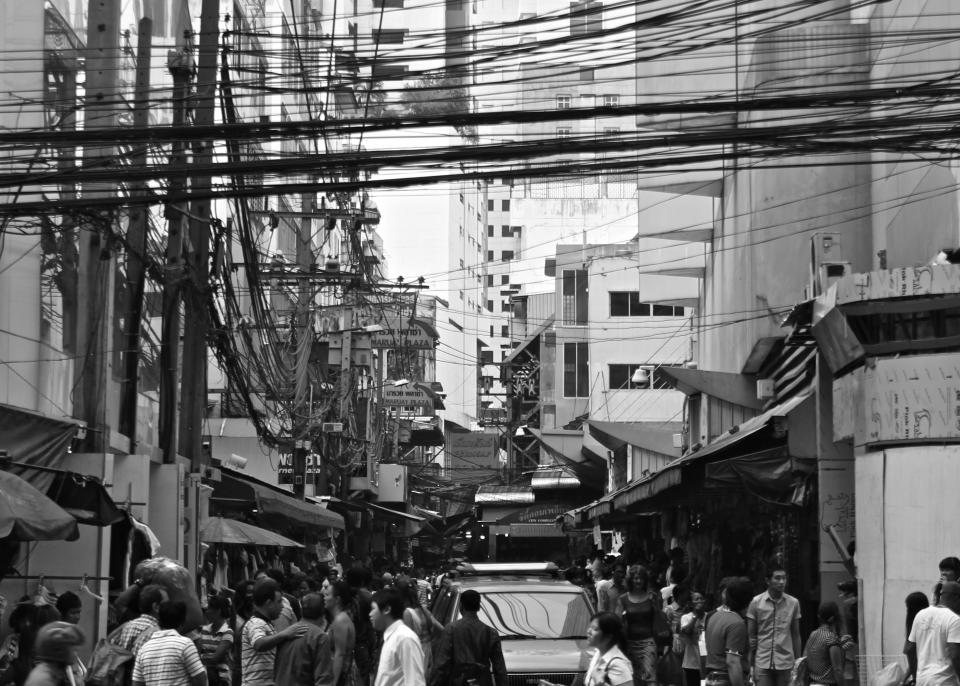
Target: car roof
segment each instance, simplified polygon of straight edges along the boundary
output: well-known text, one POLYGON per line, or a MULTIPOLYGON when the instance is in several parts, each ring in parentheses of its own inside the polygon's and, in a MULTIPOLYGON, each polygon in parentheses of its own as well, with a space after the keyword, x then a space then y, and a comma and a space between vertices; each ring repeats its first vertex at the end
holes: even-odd
POLYGON ((479 576, 456 580, 452 585, 461 591, 471 589, 480 592, 510 591, 575 593, 584 591, 583 589, 565 580, 553 580, 540 577, 531 577, 527 578, 514 576, 510 577, 485 577, 479 576))

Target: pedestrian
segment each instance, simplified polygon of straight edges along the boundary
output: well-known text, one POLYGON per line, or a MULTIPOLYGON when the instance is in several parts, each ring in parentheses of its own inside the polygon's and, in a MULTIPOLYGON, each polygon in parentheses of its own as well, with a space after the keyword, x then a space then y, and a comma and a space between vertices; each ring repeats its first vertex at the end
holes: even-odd
POLYGON ((276 683, 286 686, 335 686, 332 665, 332 656, 325 615, 324 599, 319 594, 311 593, 305 596, 301 603, 302 617, 289 628, 294 631, 299 627, 303 627, 304 631, 298 638, 281 644, 277 649, 275 672, 276 683))
POLYGON ((787 581, 787 573, 782 566, 775 563, 768 568, 766 577, 767 590, 753 598, 747 611, 747 619, 752 665, 755 671, 754 678, 757 686, 789 686, 793 667, 801 652, 800 625, 801 613, 799 601, 785 592, 787 581))
POLYGON ((255 583, 253 590, 254 613, 243 627, 241 634, 241 686, 275 686, 274 672, 277 646, 300 636, 305 632, 305 627, 291 625, 280 631, 276 630, 271 622, 279 618, 283 605, 283 597, 278 583, 270 578, 263 578, 255 583))
POLYGON ((656 674, 657 662, 657 647, 654 629, 655 615, 661 611, 661 595, 650 587, 648 570, 643 565, 633 565, 628 569, 627 582, 627 592, 620 596, 617 605, 617 613, 624 621, 629 656, 633 667, 634 681, 639 684, 655 684, 657 680, 656 674))
POLYGON ((82 614, 82 602, 80 597, 75 593, 71 591, 66 591, 57 597, 56 608, 60 615, 62 621, 74 624, 78 624, 82 614))
POLYGON ((947 581, 942 584, 939 604, 920 610, 916 615, 904 649, 916 686, 960 686, 960 606, 960 582, 947 581))
POLYGON ((377 665, 373 659, 376 643, 376 634, 370 619, 373 595, 370 590, 372 575, 368 568, 355 567, 348 570, 346 574, 347 583, 355 593, 354 608, 352 612, 355 628, 355 657, 358 673, 359 686, 368 686, 377 665))
POLYGON ((419 639, 413 631, 402 622, 404 603, 398 591, 392 588, 386 588, 375 594, 371 603, 370 620, 375 629, 383 634, 383 641, 380 653, 374 686, 424 686, 426 682, 423 667, 423 654, 419 639))
POLYGON ((906 612, 905 623, 906 637, 909 637, 917 614, 922 610, 930 606, 930 602, 924 592, 916 591, 909 594, 905 600, 906 612))
POLYGON ((840 636, 841 618, 838 604, 828 601, 820 605, 818 612, 819 627, 811 633, 804 648, 809 676, 811 683, 827 686, 842 686, 843 680, 844 650, 840 636))
POLYGON ((705 637, 706 659, 705 665, 707 686, 744 686, 749 672, 749 644, 747 627, 744 616, 751 602, 752 590, 751 582, 745 578, 726 579, 721 595, 721 605, 705 619, 705 637))
POLYGON ((440 634, 430 686, 460 686, 475 678, 479 686, 491 686, 491 673, 493 686, 507 686, 507 674, 500 637, 497 631, 480 621, 478 615, 481 605, 481 596, 476 590, 468 589, 460 595, 460 609, 462 617, 446 626, 440 634))
POLYGON ((702 660, 705 656, 704 635, 704 627, 706 602, 703 594, 694 590, 690 595, 690 611, 680 617, 678 636, 683 647, 682 660, 681 664, 684 674, 685 686, 700 686, 702 671, 702 660))
POLYGON ((74 682, 68 673, 78 661, 77 648, 84 644, 84 635, 75 623, 56 621, 45 625, 38 631, 34 645, 34 654, 35 664, 26 679, 25 686, 71 686, 74 682))
POLYGON ((233 686, 233 650, 235 635, 229 624, 230 604, 226 598, 218 596, 208 598, 208 604, 205 614, 208 623, 201 626, 200 635, 196 642, 201 661, 205 665, 209 686, 233 686))
POLYGON ((616 611, 618 599, 627 592, 626 583, 626 566, 623 562, 618 560, 612 564, 610 580, 609 584, 598 584, 603 590, 598 589, 598 612, 612 612, 616 611))
POLYGON ((281 631, 290 626, 298 620, 300 616, 300 606, 298 601, 291 595, 285 592, 285 576, 281 570, 273 568, 259 570, 255 576, 255 582, 267 578, 273 579, 277 584, 281 592, 282 604, 280 615, 272 622, 273 626, 277 631, 281 631))
POLYGON ((161 586, 156 584, 149 584, 141 589, 139 596, 138 605, 140 616, 125 623, 121 626, 118 634, 115 639, 115 643, 120 647, 130 651, 135 659, 141 648, 159 628, 159 609, 161 604, 169 600, 168 592, 161 586))
POLYGON ((614 613, 605 612, 596 614, 592 617, 587 630, 587 643, 595 651, 585 675, 584 686, 633 686, 633 675, 631 662, 625 655, 626 640, 621 619, 614 613))
POLYGON ((182 601, 173 601, 165 600, 158 607, 158 621, 159 627, 141 647, 135 659, 132 680, 133 686, 207 686, 207 675, 194 642, 179 633, 187 617, 186 604, 182 601))
POLYGON ((358 675, 354 652, 356 640, 356 626, 353 614, 355 597, 353 591, 345 581, 336 581, 326 587, 324 594, 325 606, 331 618, 328 632, 331 638, 333 682, 335 686, 356 686, 358 675))
POLYGON ((406 582, 400 581, 395 584, 396 589, 400 592, 407 605, 403 615, 403 622, 414 631, 420 641, 424 656, 424 676, 429 680, 433 663, 434 637, 439 635, 444 627, 437 619, 420 604, 419 596, 416 588, 406 582))

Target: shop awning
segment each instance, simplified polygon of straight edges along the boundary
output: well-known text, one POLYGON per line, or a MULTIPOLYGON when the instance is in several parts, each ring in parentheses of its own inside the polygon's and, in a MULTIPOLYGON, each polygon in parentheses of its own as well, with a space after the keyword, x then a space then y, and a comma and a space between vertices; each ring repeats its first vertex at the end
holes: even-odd
POLYGON ((812 390, 808 389, 802 393, 775 406, 763 413, 735 427, 703 448, 675 460, 657 472, 645 478, 632 482, 615 494, 613 499, 614 509, 621 509, 638 502, 640 502, 681 483, 681 475, 683 468, 733 448, 766 428, 774 418, 786 416, 812 396, 812 390))
POLYGON ((747 408, 761 409, 764 403, 757 398, 756 379, 750 375, 679 367, 661 366, 657 371, 675 380, 678 390, 688 395, 703 393, 747 408))
POLYGON ((549 466, 547 467, 541 467, 534 471, 531 478, 531 486, 534 490, 549 489, 569 489, 580 488, 581 484, 580 479, 569 471, 561 467, 549 466))
POLYGON ((53 481, 47 491, 47 496, 72 515, 81 523, 97 526, 109 526, 126 518, 126 513, 117 506, 98 479, 71 472, 59 471, 53 475, 53 481))
POLYGON ((7 538, 14 541, 75 540, 78 536, 77 520, 53 501, 20 477, 7 471, 0 470, 0 538, 7 538))
POLYGON ((526 338, 507 356, 502 360, 501 367, 507 366, 513 363, 518 356, 522 352, 530 345, 545 331, 554 324, 555 318, 552 316, 546 319, 534 332, 526 338))
POLYGON ((529 524, 515 523, 502 525, 498 524, 493 524, 489 526, 489 531, 490 535, 508 535, 512 537, 525 538, 565 538, 566 534, 560 526, 555 523, 545 523, 529 524))
POLYGON ((416 522, 421 524, 427 521, 425 517, 401 511, 391 509, 368 501, 365 506, 370 509, 374 514, 378 513, 383 516, 390 518, 416 522))
POLYGON ((238 476, 231 470, 221 468, 221 481, 215 484, 211 501, 221 503, 225 506, 241 507, 245 504, 259 509, 260 514, 267 517, 285 518, 301 525, 323 528, 345 529, 343 516, 328 510, 313 502, 299 500, 290 493, 253 479, 238 476))
POLYGON ((617 450, 621 444, 629 444, 653 452, 668 456, 679 457, 681 453, 680 449, 673 446, 673 435, 682 431, 683 425, 677 422, 612 422, 588 420, 588 426, 592 435, 606 447, 611 450, 617 450))
POLYGON ((270 531, 241 521, 219 517, 212 517, 207 520, 200 532, 200 540, 209 543, 276 546, 283 547, 304 548, 302 544, 270 531))
MULTIPOLYGON (((5 451, 10 459, 17 462, 54 469, 61 469, 71 443, 81 425, 71 418, 57 419, 10 405, 0 404, 0 449, 5 451)), ((20 467, 14 466, 9 470, 20 476, 43 493, 48 489, 53 480, 52 473, 37 471, 28 472, 20 467)))
POLYGON ((532 504, 535 500, 535 496, 531 486, 498 485, 482 485, 479 486, 474 499, 475 504, 532 504))

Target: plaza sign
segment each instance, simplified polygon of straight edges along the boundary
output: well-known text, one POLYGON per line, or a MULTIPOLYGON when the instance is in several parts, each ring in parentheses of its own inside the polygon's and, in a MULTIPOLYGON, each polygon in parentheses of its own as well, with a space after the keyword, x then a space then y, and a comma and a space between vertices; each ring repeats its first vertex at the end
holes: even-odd
POLYGON ((388 386, 383 388, 383 393, 382 397, 384 406, 391 407, 411 408, 422 407, 433 408, 433 399, 428 393, 418 386, 412 386, 394 387, 388 386))
POLYGON ((395 348, 433 350, 435 346, 435 339, 429 328, 417 320, 395 316, 386 318, 382 324, 386 330, 371 334, 371 347, 375 349, 386 349, 395 348))

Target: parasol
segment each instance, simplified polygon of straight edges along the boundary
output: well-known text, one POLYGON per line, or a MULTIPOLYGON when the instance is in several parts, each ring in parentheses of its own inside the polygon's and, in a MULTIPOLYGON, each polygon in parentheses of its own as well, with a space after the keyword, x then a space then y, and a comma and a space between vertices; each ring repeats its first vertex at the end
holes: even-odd
POLYGON ((19 541, 58 540, 74 540, 79 536, 77 520, 52 500, 21 478, 9 472, 0 470, 0 538, 19 541))
POLYGON ((304 548, 304 546, 292 540, 265 529, 232 519, 220 517, 211 517, 200 531, 201 541, 208 543, 217 543, 255 545, 263 545, 304 548))

